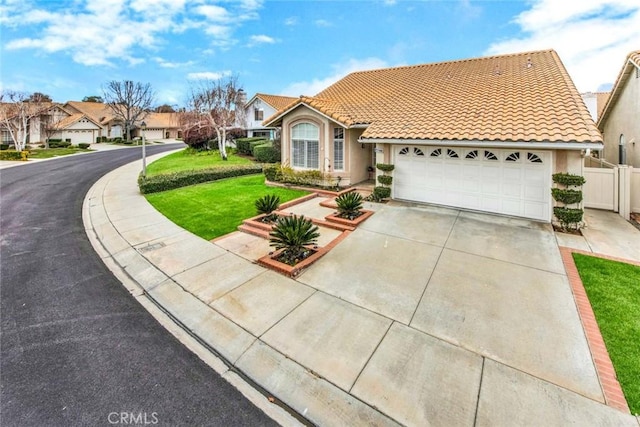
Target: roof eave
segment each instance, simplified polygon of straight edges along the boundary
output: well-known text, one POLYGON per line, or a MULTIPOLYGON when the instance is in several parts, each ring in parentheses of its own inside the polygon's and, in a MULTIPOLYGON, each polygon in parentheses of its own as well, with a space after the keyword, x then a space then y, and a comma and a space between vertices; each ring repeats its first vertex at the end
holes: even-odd
POLYGON ((605 120, 608 116, 614 105, 615 104, 626 81, 631 74, 634 67, 640 68, 640 64, 636 64, 632 59, 630 54, 626 59, 625 63, 620 72, 613 87, 596 125, 601 132, 604 130, 603 128, 605 120))
POLYGON ((384 138, 359 138, 358 143, 382 143, 399 145, 400 144, 431 145, 442 145, 460 147, 481 147, 512 148, 521 149, 524 147, 534 149, 551 149, 580 150, 589 149, 599 151, 605 147, 601 141, 584 142, 572 141, 560 141, 556 142, 548 141, 533 141, 529 142, 515 141, 493 141, 471 140, 444 140, 422 139, 384 138))

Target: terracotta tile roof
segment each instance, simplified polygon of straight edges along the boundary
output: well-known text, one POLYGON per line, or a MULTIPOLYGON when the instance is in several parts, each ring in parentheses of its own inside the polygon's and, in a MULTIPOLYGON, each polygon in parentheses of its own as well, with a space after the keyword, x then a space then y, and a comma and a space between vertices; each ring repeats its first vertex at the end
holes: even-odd
MULTIPOLYGON (((56 103, 48 102, 36 103, 24 102, 24 106, 27 108, 27 112, 28 116, 35 116, 40 112, 48 109, 55 106, 60 106, 56 103)), ((16 107, 16 103, 6 102, 2 102, 0 105, 0 111, 3 115, 6 114, 7 118, 11 118, 17 114, 16 107)))
POLYGON ((153 112, 147 114, 143 119, 147 126, 147 128, 159 128, 163 129, 170 128, 174 128, 178 127, 178 113, 159 113, 153 112))
POLYGON ((85 114, 91 118, 94 121, 101 124, 104 124, 113 119, 113 113, 108 105, 102 103, 94 102, 90 102, 68 101, 65 105, 65 107, 70 106, 77 111, 85 114))
POLYGON ((347 127, 359 124, 369 124, 361 138, 370 139, 417 139, 556 142, 602 142, 602 137, 555 50, 540 51, 429 64, 384 69, 352 73, 312 97, 302 97, 264 122, 278 123, 285 113, 301 104, 308 105, 347 127))
POLYGON ((611 93, 612 92, 596 92, 597 117, 601 116, 607 101, 611 93))
POLYGON ((636 70, 640 69, 640 50, 629 53, 622 67, 614 84, 610 95, 608 98, 606 103, 598 120, 597 125, 600 130, 604 130, 604 125, 609 115, 621 93, 627 78, 636 70))
POLYGON ((293 101, 297 100, 298 98, 285 96, 264 94, 260 93, 257 93, 256 96, 268 104, 272 107, 277 110, 283 109, 293 101))
POLYGON ((81 113, 75 113, 53 124, 52 128, 62 130, 60 129, 64 129, 80 120, 81 119, 86 116, 85 114, 81 113))

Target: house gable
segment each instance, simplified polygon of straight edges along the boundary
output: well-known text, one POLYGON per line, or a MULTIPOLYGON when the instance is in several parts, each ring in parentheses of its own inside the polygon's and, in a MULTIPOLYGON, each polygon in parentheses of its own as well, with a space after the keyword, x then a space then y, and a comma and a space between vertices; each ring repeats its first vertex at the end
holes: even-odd
POLYGON ((601 157, 611 163, 618 164, 623 163, 636 167, 640 167, 640 122, 638 118, 640 114, 640 50, 628 55, 615 83, 610 96, 598 121, 598 126, 604 137, 605 148, 601 157))

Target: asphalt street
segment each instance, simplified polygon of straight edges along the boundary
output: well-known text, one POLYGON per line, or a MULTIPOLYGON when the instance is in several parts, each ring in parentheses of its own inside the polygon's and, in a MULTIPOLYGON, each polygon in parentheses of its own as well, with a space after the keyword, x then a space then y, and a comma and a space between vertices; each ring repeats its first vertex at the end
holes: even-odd
MULTIPOLYGON (((85 233, 81 215, 82 203, 86 193, 95 181, 110 170, 141 157, 140 149, 130 148, 68 157, 4 169, 0 173, 0 313, 2 334, 0 344, 0 426, 58 426, 135 424, 158 425, 270 426, 275 423, 249 402, 234 388, 169 334, 127 291, 105 266, 93 249, 85 233)), ((150 155, 173 147, 154 146, 147 149, 150 155)))

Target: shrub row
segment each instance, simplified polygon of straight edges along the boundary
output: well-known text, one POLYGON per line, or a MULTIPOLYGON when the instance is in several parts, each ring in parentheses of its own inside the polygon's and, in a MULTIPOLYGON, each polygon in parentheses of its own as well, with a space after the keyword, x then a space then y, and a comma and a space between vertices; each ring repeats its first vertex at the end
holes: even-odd
POLYGON ((268 180, 274 182, 280 182, 299 185, 322 186, 328 185, 329 180, 325 174, 317 170, 295 170, 289 166, 285 166, 278 164, 273 164, 275 165, 265 166, 262 170, 268 180))
POLYGON ((262 145, 268 142, 267 140, 261 137, 252 137, 250 138, 240 138, 235 140, 237 151, 242 154, 249 155, 254 155, 253 150, 255 146, 262 145))
POLYGON ((71 146, 72 145, 70 141, 70 140, 65 141, 57 140, 49 140, 49 148, 67 148, 71 146))
POLYGON ((79 143, 78 146, 80 149, 88 149, 90 146, 90 144, 88 143, 79 143))
POLYGON ((265 163, 275 163, 280 161, 280 152, 274 146, 272 142, 267 142, 269 143, 253 146, 253 155, 258 162, 265 163))
POLYGON ((168 174, 164 174, 143 178, 141 175, 138 180, 139 189, 141 193, 146 194, 169 190, 197 184, 214 181, 221 179, 246 175, 257 174, 262 171, 262 165, 240 165, 197 170, 193 171, 184 171, 168 174))
POLYGON ((26 161, 29 153, 28 151, 21 151, 23 152, 12 150, 2 150, 4 151, 0 151, 0 160, 21 160, 26 161))

